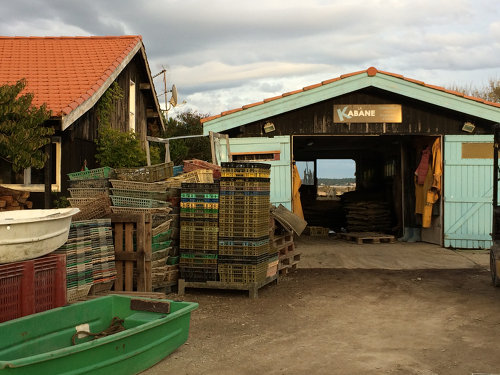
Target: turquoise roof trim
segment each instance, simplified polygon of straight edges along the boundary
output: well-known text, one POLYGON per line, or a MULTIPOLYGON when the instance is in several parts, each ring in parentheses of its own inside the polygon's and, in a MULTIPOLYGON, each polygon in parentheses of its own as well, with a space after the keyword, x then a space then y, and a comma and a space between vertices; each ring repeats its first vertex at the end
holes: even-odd
POLYGON ((267 119, 277 115, 352 92, 368 87, 375 87, 387 91, 477 117, 500 123, 500 108, 494 105, 487 104, 458 95, 444 89, 434 88, 417 81, 408 80, 395 75, 387 74, 380 72, 369 74, 371 67, 369 70, 324 84, 283 97, 256 105, 211 119, 207 119, 203 127, 204 134, 211 132, 221 132, 256 121, 267 119))

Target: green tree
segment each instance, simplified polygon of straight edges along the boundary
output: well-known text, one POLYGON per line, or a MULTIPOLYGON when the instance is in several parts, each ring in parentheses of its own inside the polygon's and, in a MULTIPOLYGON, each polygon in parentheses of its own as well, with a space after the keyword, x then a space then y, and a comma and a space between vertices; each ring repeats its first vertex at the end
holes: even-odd
POLYGON ((141 148, 140 141, 135 133, 131 131, 125 132, 113 129, 109 126, 100 126, 98 133, 98 137, 96 141, 97 148, 96 159, 101 166, 108 166, 113 168, 128 167, 138 167, 146 165, 146 152, 141 148))
POLYGON ((33 93, 25 93, 21 94, 26 85, 26 81, 23 79, 12 85, 4 85, 0 86, 0 157, 12 164, 13 171, 18 172, 29 167, 39 168, 43 168, 47 159, 43 147, 51 142, 50 136, 54 133, 54 128, 43 126, 43 123, 50 118, 50 113, 45 104, 39 107, 32 105, 33 93))
MULTIPOLYGON (((198 137, 194 138, 178 139, 169 141, 171 160, 177 165, 182 164, 182 161, 188 159, 198 159, 206 161, 211 161, 211 149, 208 137, 198 137)), ((191 111, 187 111, 174 118, 169 118, 166 127, 167 129, 163 137, 167 138, 190 135, 203 135, 203 129, 200 119, 209 115, 202 115, 196 112, 191 111)))

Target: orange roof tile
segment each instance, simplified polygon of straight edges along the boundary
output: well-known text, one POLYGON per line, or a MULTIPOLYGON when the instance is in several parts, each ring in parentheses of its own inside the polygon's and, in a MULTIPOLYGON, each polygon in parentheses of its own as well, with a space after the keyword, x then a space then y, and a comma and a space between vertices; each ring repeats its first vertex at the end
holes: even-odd
POLYGON ((93 36, 89 37, 0 37, 0 84, 12 84, 22 78, 26 79, 27 83, 25 91, 34 93, 33 104, 39 106, 46 103, 53 116, 60 117, 68 114, 93 95, 105 82, 138 43, 142 43, 142 36, 93 36))
POLYGON ((475 101, 500 108, 500 103, 490 102, 476 97, 472 97, 456 91, 446 89, 442 87, 431 85, 421 81, 405 77, 402 75, 378 70, 374 67, 371 67, 366 70, 345 74, 335 78, 323 81, 319 83, 307 86, 301 89, 285 93, 281 95, 265 99, 263 101, 248 105, 235 109, 226 111, 219 114, 201 119, 201 122, 204 123, 230 114, 239 111, 248 109, 271 101, 278 100, 291 95, 314 89, 321 86, 327 85, 340 80, 360 74, 366 74, 371 77, 375 76, 378 73, 387 75, 410 82, 430 88, 475 101))

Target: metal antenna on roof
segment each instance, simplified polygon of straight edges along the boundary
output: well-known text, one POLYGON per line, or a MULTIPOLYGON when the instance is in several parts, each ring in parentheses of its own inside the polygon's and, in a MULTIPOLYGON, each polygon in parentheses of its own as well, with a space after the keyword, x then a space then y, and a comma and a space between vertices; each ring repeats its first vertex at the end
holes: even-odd
MULTIPOLYGON (((175 87, 175 83, 169 91, 167 88, 166 69, 163 65, 162 67, 162 71, 161 71, 152 77, 154 78, 162 74, 163 74, 163 79, 164 89, 163 93, 157 95, 157 97, 164 96, 165 104, 165 108, 166 109, 162 110, 165 114, 166 119, 168 120, 168 112, 171 108, 176 107, 178 103, 177 98, 178 95, 176 85, 175 87), (171 97, 169 101, 167 98, 167 94, 171 92, 171 97)), ((186 103, 185 99, 181 104, 186 104, 186 103)))

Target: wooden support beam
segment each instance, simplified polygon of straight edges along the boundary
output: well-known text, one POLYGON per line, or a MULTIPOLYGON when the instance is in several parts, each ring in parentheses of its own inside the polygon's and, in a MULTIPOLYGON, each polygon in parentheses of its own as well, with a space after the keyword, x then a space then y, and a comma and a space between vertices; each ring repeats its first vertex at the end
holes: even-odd
POLYGON ((151 84, 149 83, 140 83, 139 86, 140 90, 151 90, 151 84))
POLYGON ((158 112, 153 109, 149 108, 147 108, 146 111, 146 117, 149 118, 159 118, 160 116, 158 112))

